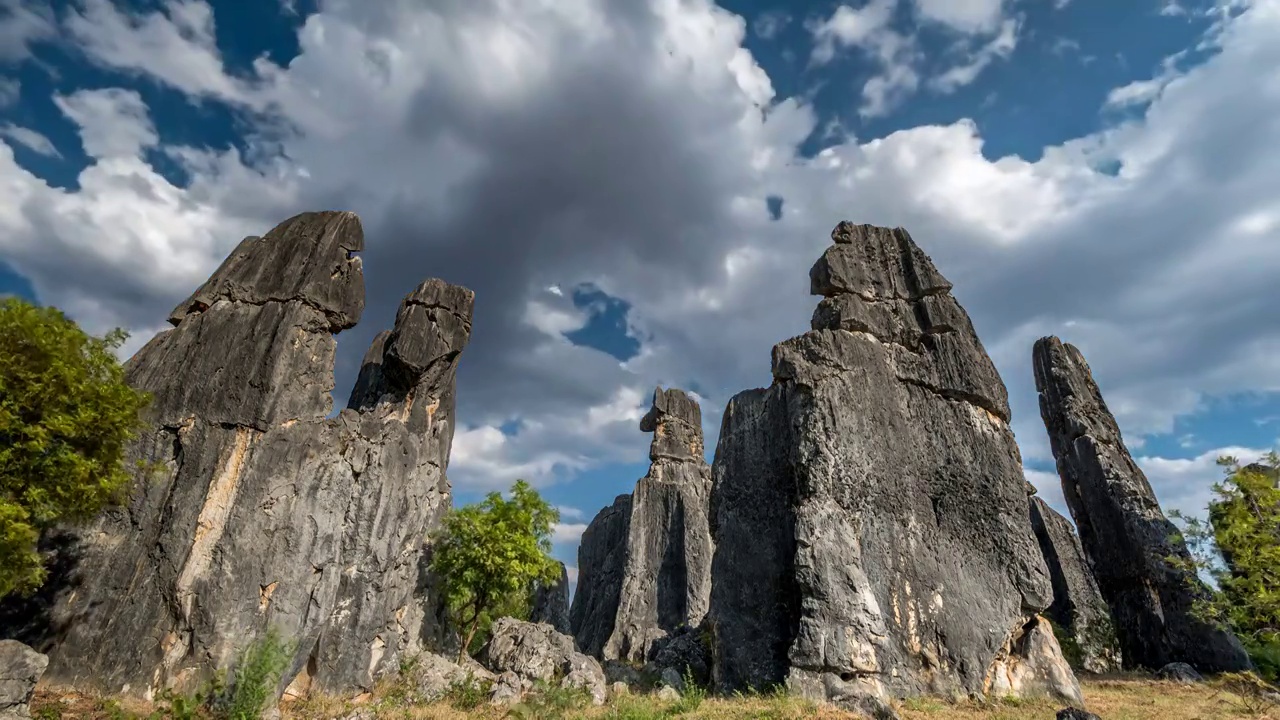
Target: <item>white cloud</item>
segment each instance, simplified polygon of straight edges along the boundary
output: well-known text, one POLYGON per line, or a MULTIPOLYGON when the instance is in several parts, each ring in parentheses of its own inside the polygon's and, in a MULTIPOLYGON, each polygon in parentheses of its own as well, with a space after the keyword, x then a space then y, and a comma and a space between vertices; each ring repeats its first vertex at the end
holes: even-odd
POLYGON ((823 64, 832 60, 840 47, 871 47, 877 36, 888 31, 896 5, 896 0, 872 0, 864 6, 856 9, 849 5, 839 5, 829 18, 811 28, 816 42, 812 57, 814 63, 823 64))
POLYGON ((557 506, 557 509, 560 514, 562 520, 580 520, 585 518, 585 514, 583 510, 575 507, 565 506, 557 506))
POLYGON ((21 82, 16 78, 0 78, 0 110, 18 103, 21 96, 21 82))
POLYGON ((29 57, 33 44, 52 38, 56 33, 55 19, 51 6, 36 0, 3 0, 0 4, 0 63, 15 63, 29 57))
POLYGON ((0 127, 0 137, 5 137, 39 154, 60 159, 61 155, 54 145, 45 135, 29 128, 9 123, 0 127))
POLYGON ((586 528, 587 523, 557 523, 553 528, 553 542, 558 543, 568 543, 577 544, 586 528))
POLYGON ((916 67, 922 56, 914 36, 904 35, 891 28, 897 0, 873 0, 857 10, 848 5, 839 5, 828 19, 809 26, 816 42, 811 57, 811 64, 822 65, 831 61, 842 48, 858 48, 877 63, 880 71, 864 83, 862 90, 863 103, 859 111, 863 117, 878 117, 886 114, 912 94, 919 87, 919 77, 916 67))
POLYGON ((1217 466, 1217 458, 1224 456, 1234 456, 1244 464, 1257 461, 1266 454, 1268 450, 1231 446, 1207 451, 1193 458, 1177 459, 1139 456, 1134 459, 1144 471, 1166 514, 1176 511, 1188 516, 1205 518, 1209 501, 1213 498, 1212 485, 1224 478, 1223 469, 1217 466))
MULTIPOLYGON (((104 65, 151 76, 208 103, 224 100, 249 109, 250 153, 161 145, 138 95, 124 91, 79 91, 58 99, 94 160, 71 190, 51 187, 16 164, 7 144, 0 149, 0 257, 34 282, 38 294, 96 330, 123 323, 144 340, 240 239, 303 209, 355 209, 365 222, 369 303, 364 324, 340 338, 339 394, 373 334, 389 323, 399 298, 427 274, 466 284, 477 291, 475 334, 460 366, 458 426, 450 477, 468 488, 506 487, 519 476, 544 485, 606 462, 641 459, 649 438, 636 427, 653 385, 701 387, 711 427, 729 394, 768 383, 769 346, 806 328, 815 300, 807 295, 807 274, 837 220, 904 225, 951 279, 1011 390, 1015 429, 1028 462, 1046 457, 1028 358, 1039 335, 1058 332, 1086 353, 1132 447, 1211 395, 1280 389, 1280 327, 1274 278, 1280 267, 1274 173, 1280 162, 1280 93, 1268 68, 1280 66, 1280 3, 1256 0, 1208 38, 1220 51, 1179 76, 1123 124, 1046 150, 1038 161, 984 158, 979 130, 969 121, 905 129, 880 139, 845 138, 814 159, 796 156, 796 147, 820 122, 801 99, 774 99, 771 80, 742 47, 746 22, 702 0, 607 3, 602 0, 486 0, 433 4, 390 2, 328 4, 300 29, 301 54, 285 68, 259 60, 252 77, 227 78, 200 2, 169 3, 164 13, 117 18, 93 3, 83 13, 101 34, 85 50, 104 65), (569 344, 554 332, 581 320, 545 288, 589 282, 628 302, 641 353, 623 366, 602 352, 569 344), (188 187, 173 186, 143 159, 147 149, 163 151, 192 176, 188 187), (783 196, 787 212, 770 220, 764 197, 783 196), (510 437, 497 428, 514 415, 521 427, 510 437)), ((851 26, 829 30, 834 49, 853 37, 909 70, 912 44, 891 31, 862 35, 851 26)), ((881 110, 914 81, 885 72, 882 83, 863 92, 867 110, 881 110)))
POLYGON ((1106 101, 1106 108, 1120 108, 1146 105, 1158 98, 1168 85, 1178 79, 1182 74, 1177 67, 1177 62, 1182 55, 1175 55, 1165 60, 1162 64, 1160 73, 1152 78, 1134 81, 1123 86, 1112 89, 1108 94, 1106 101))
POLYGON ((1003 22, 997 35, 969 56, 964 64, 955 66, 929 81, 932 88, 944 93, 953 92, 959 88, 970 84, 993 62, 998 59, 1007 59, 1017 47, 1019 24, 1017 20, 1010 19, 1003 22))
POLYGON ((917 14, 922 19, 942 24, 960 32, 975 33, 990 31, 999 25, 1003 14, 1004 0, 912 0, 917 14))
POLYGON ((240 81, 225 74, 219 51, 216 46, 212 8, 202 0, 164 0, 162 11, 144 14, 134 14, 121 10, 110 0, 81 0, 81 8, 69 10, 64 23, 65 28, 88 58, 105 67, 147 74, 176 88, 195 95, 207 95, 221 100, 243 102, 249 97, 249 91, 240 81))

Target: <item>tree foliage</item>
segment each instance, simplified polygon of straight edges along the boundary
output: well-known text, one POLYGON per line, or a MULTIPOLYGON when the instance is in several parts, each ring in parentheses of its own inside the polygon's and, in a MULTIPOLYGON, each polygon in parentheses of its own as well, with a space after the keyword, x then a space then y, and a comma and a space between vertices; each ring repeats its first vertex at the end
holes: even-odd
POLYGON ((1202 615, 1228 626, 1240 636, 1260 670, 1272 680, 1280 673, 1280 486, 1280 456, 1273 452, 1260 462, 1242 467, 1236 458, 1224 457, 1217 462, 1226 471, 1224 480, 1214 484, 1207 521, 1174 514, 1184 524, 1183 536, 1192 552, 1194 569, 1210 576, 1217 588, 1196 608, 1202 615))
POLYGON ((510 500, 495 492, 488 494, 482 502, 455 509, 447 515, 434 542, 432 568, 441 578, 446 599, 454 624, 463 634, 462 652, 472 652, 494 619, 504 616, 528 618, 531 587, 537 582, 551 583, 559 580, 559 566, 550 556, 553 525, 559 520, 559 513, 522 479, 511 487, 510 500))
POLYGON ((0 300, 0 596, 33 591, 43 582, 45 573, 37 547, 40 531, 56 523, 84 521, 96 515, 104 505, 116 501, 128 486, 130 476, 123 463, 124 448, 140 428, 139 413, 148 398, 125 384, 123 371, 113 352, 128 336, 118 328, 101 338, 91 337, 56 308, 36 306, 16 298, 0 300))

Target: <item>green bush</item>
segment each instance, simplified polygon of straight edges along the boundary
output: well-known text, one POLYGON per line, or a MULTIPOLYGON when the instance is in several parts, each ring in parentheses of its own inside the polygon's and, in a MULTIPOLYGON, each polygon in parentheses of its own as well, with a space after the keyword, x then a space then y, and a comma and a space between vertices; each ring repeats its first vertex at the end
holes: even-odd
POLYGON ((160 694, 162 708, 158 716, 174 720, 199 720, 204 717, 213 720, 258 720, 270 701, 274 700, 284 672, 288 669, 293 653, 292 647, 283 641, 275 628, 269 628, 265 635, 250 645, 239 657, 228 682, 223 673, 218 673, 197 691, 187 694, 166 690, 160 694))
POLYGON ((559 567, 550 556, 552 527, 559 519, 559 513, 522 479, 512 486, 510 501, 495 492, 491 493, 481 502, 452 510, 446 517, 438 534, 433 540, 432 570, 441 578, 445 597, 453 623, 464 633, 459 661, 463 653, 476 651, 483 643, 489 624, 500 616, 528 618, 530 592, 535 582, 553 583, 559 579, 559 567))
POLYGON ((44 582, 45 572, 37 547, 40 532, 61 522, 79 522, 91 519, 106 505, 121 500, 131 478, 123 463, 125 447, 140 429, 139 413, 149 398, 128 386, 114 353, 128 336, 118 329, 101 338, 91 337, 57 309, 36 306, 16 298, 0 300, 0 557, 0 596, 31 593, 44 582))
POLYGON ((1213 497, 1208 507, 1208 522, 1171 512, 1183 525, 1182 535, 1193 555, 1188 570, 1211 576, 1217 588, 1202 596, 1195 609, 1199 615, 1231 629, 1242 639, 1260 673, 1271 682, 1280 678, 1280 485, 1280 456, 1273 452, 1263 459, 1263 464, 1241 466, 1237 458, 1221 457, 1218 464, 1225 469, 1225 479, 1213 485, 1213 497))

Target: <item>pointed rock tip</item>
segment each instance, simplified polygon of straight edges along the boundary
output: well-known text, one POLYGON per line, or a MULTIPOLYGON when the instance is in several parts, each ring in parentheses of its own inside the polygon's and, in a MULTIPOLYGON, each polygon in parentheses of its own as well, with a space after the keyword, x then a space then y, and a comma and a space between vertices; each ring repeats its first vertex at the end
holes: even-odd
POLYGON ((168 321, 177 326, 189 315, 201 313, 220 300, 260 305, 267 302, 301 302, 322 311, 328 319, 332 333, 351 327, 359 321, 364 305, 364 285, 361 259, 353 254, 364 248, 363 230, 357 214, 345 211, 302 212, 278 224, 265 235, 245 237, 201 286, 170 313, 168 321))

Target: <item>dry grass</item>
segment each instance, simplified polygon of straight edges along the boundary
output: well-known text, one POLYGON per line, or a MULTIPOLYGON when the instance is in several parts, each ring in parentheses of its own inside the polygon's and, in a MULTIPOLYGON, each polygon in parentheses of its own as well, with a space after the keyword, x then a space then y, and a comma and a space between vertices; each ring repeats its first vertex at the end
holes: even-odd
MULTIPOLYGON (((785 695, 709 698, 699 703, 662 702, 652 695, 619 697, 601 708, 579 707, 564 710, 527 705, 510 710, 482 704, 471 710, 456 706, 470 704, 463 698, 426 705, 414 705, 397 701, 394 691, 354 701, 319 696, 283 707, 285 720, 337 720, 364 709, 372 718, 394 720, 552 720, 556 718, 592 720, 654 720, 679 718, 693 720, 852 720, 855 715, 785 695)), ((1087 708, 1107 720, 1280 720, 1280 711, 1216 685, 1183 686, 1133 677, 1086 680, 1083 685, 1087 708)), ((1044 701, 1015 701, 953 704, 932 700, 913 700, 898 704, 902 720, 1051 720, 1061 704, 1044 701)), ((165 717, 155 709, 140 702, 100 700, 78 696, 58 696, 39 692, 33 706, 33 716, 39 720, 69 719, 130 720, 165 717)))

